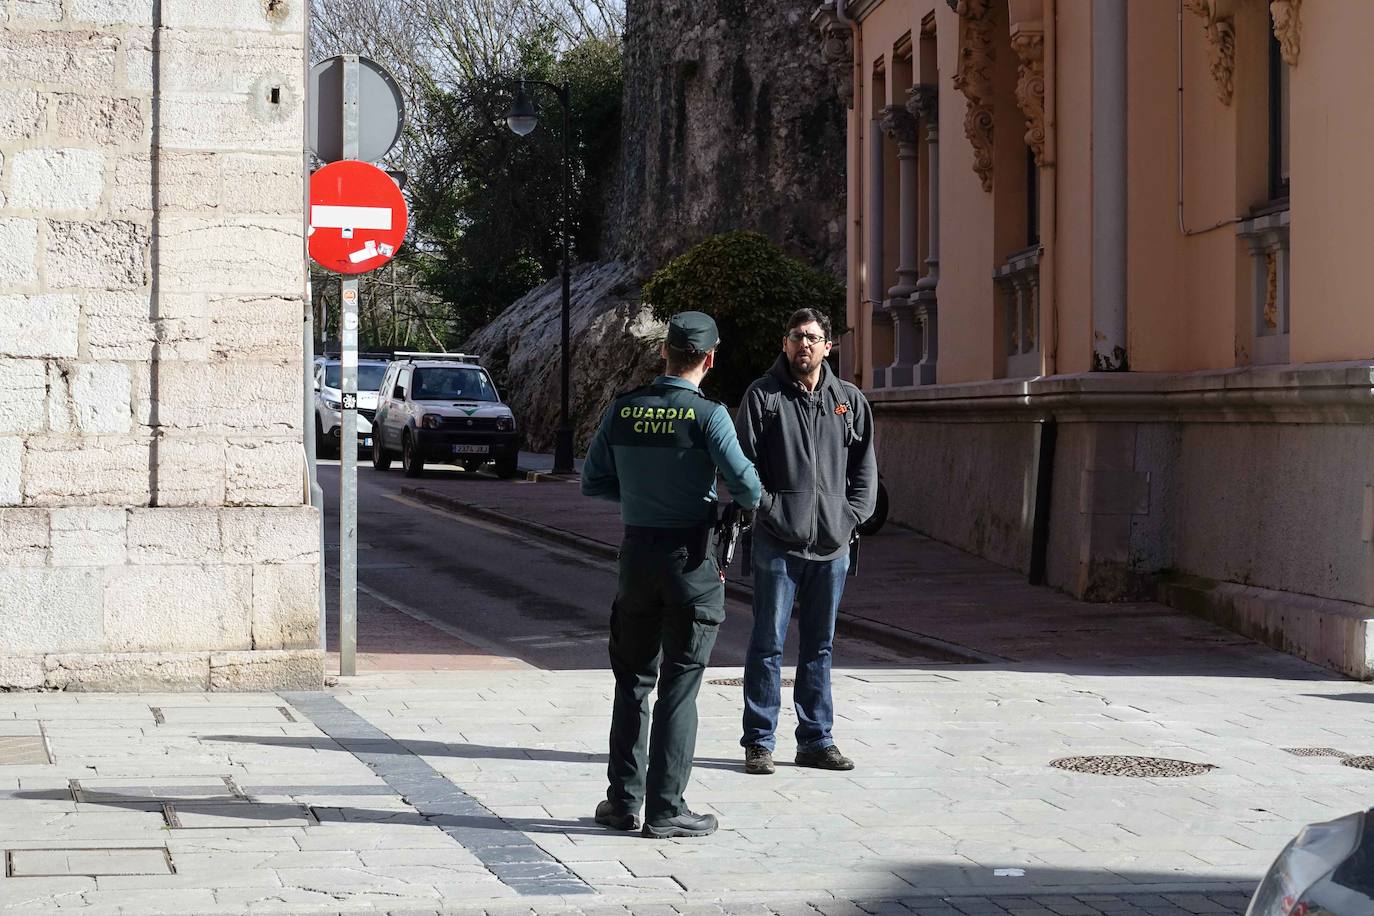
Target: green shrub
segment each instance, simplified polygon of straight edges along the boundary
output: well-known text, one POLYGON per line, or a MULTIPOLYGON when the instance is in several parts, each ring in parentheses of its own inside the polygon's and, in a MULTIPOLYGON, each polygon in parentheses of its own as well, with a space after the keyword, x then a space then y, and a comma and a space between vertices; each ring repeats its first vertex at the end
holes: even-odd
POLYGON ((716 365, 702 386, 709 395, 732 405, 738 404, 749 384, 769 368, 780 352, 787 317, 798 308, 809 307, 830 316, 835 340, 845 332, 845 291, 835 279, 784 253, 779 247, 757 232, 734 231, 706 239, 670 262, 650 278, 642 293, 658 319, 666 320, 679 311, 698 310, 713 316, 722 335, 716 365))

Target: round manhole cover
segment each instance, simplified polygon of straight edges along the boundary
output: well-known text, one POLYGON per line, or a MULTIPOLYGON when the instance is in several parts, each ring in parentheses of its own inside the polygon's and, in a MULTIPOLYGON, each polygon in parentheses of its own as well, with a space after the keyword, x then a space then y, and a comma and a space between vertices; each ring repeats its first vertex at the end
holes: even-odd
MULTIPOLYGON (((708 681, 710 685, 723 686, 742 687, 744 683, 743 678, 721 678, 708 681)), ((794 685, 794 680, 785 678, 780 681, 782 687, 790 687, 794 685)))
POLYGON ((1374 756, 1356 756, 1354 757, 1348 757, 1342 760, 1342 764, 1349 767, 1357 768, 1367 770, 1374 770, 1374 756))
POLYGON ((1163 777, 1180 777, 1204 774, 1217 767, 1213 765, 1164 758, 1108 755, 1060 758, 1051 762, 1050 766, 1068 771, 1098 775, 1140 778, 1163 777))

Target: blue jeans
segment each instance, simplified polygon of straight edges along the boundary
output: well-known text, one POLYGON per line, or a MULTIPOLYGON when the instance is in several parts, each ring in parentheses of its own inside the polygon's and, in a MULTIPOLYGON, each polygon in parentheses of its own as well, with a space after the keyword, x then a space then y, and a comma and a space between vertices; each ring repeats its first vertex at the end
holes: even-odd
POLYGON ((805 560, 788 556, 782 546, 765 535, 753 537, 753 601, 754 625, 744 671, 744 702, 742 746, 761 745, 773 751, 781 699, 781 661, 793 605, 796 600, 800 642, 793 698, 797 718, 796 739, 798 752, 814 752, 833 745, 833 703, 831 687, 832 647, 837 614, 849 565, 848 552, 831 561, 805 560))

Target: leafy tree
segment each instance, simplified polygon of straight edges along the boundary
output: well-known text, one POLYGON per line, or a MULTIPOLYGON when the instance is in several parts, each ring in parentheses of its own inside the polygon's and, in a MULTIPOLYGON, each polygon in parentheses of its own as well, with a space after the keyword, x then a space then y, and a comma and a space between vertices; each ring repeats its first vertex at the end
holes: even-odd
POLYGON ((509 132, 504 120, 518 78, 571 84, 572 111, 569 125, 572 261, 593 258, 598 254, 603 196, 617 148, 622 81, 619 42, 591 37, 559 54, 552 27, 521 40, 517 65, 510 70, 479 76, 452 90, 428 92, 423 102, 422 119, 430 138, 409 190, 423 280, 429 289, 452 306, 459 332, 479 329, 514 300, 559 270, 562 179, 562 121, 559 103, 550 90, 533 86, 528 89, 540 112, 539 128, 525 138, 509 132))
POLYGON ((829 315, 835 339, 846 331, 844 290, 834 278, 790 256, 759 232, 737 231, 711 237, 680 255, 652 276, 643 291, 644 300, 651 304, 656 317, 665 321, 677 312, 689 310, 703 311, 715 318, 722 340, 718 364, 703 383, 707 393, 731 405, 738 403, 750 383, 769 368, 780 352, 786 318, 796 309, 808 307, 829 315))
MULTIPOLYGON (((521 295, 556 272, 559 262, 561 120, 556 99, 536 89, 533 96, 541 111, 540 127, 528 138, 517 138, 503 124, 513 81, 520 77, 572 82, 573 244, 575 258, 596 256, 600 240, 601 199, 617 154, 621 83, 620 36, 624 28, 624 0, 419 0, 399 6, 386 0, 311 0, 311 59, 347 52, 361 53, 381 63, 398 79, 408 111, 401 141, 381 165, 404 171, 410 178, 405 190, 411 209, 411 231, 400 255, 402 283, 365 275, 360 282, 361 336, 368 345, 453 346, 521 295)), ((326 272, 316 271, 315 298, 324 318, 337 285, 326 272)))

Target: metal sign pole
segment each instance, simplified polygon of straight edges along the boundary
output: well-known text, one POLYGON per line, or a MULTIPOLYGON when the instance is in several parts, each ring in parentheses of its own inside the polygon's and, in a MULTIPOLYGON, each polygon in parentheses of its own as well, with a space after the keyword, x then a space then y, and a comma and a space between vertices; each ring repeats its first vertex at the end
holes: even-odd
MULTIPOLYGON (((341 381, 342 415, 340 442, 340 602, 340 674, 344 676, 356 675, 357 615, 357 446, 358 280, 342 279, 341 284, 341 381)), ((342 105, 342 151, 345 159, 357 159, 359 150, 358 71, 358 55, 344 55, 342 105)), ((353 230, 346 228, 342 230, 347 238, 353 230)))

